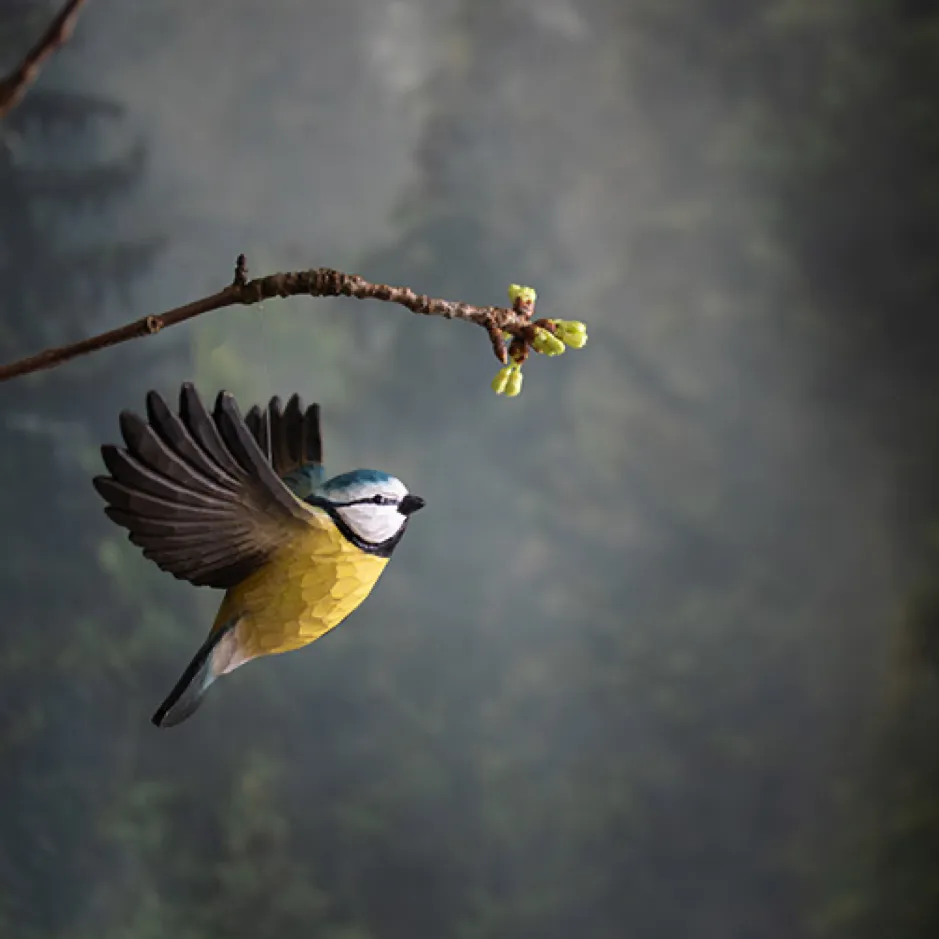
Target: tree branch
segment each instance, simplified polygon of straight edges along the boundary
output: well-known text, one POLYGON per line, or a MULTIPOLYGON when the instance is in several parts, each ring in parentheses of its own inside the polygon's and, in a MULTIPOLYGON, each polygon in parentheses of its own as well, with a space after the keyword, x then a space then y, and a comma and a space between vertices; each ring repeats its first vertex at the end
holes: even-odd
MULTIPOLYGON (((0 383, 30 373, 50 369, 80 356, 139 337, 147 336, 215 309, 238 305, 252 305, 271 298, 303 295, 328 297, 341 296, 397 303, 417 314, 462 320, 480 325, 487 331, 494 354, 503 367, 492 383, 497 393, 515 397, 521 388, 520 368, 531 349, 549 355, 560 355, 566 345, 581 349, 587 339, 584 323, 542 319, 534 320, 535 292, 529 287, 510 286, 511 307, 482 307, 431 298, 407 288, 372 283, 361 277, 326 268, 275 274, 248 281, 245 255, 238 256, 233 283, 214 294, 160 314, 147 316, 118 328, 81 341, 50 349, 0 367, 0 383)), ((70 39, 85 0, 67 0, 45 32, 16 69, 0 81, 0 121, 18 105, 48 59, 70 39)))
POLYGON ((361 300, 371 299, 400 304, 416 314, 462 320, 482 326, 489 335, 497 359, 504 365, 509 361, 503 333, 513 336, 513 348, 526 354, 539 329, 554 331, 554 325, 546 320, 532 321, 533 301, 517 297, 512 307, 479 307, 468 304, 431 298, 407 288, 372 283, 359 276, 325 268, 274 274, 248 281, 245 257, 238 257, 233 283, 216 293, 160 314, 147 316, 107 332, 63 346, 53 348, 0 367, 0 382, 31 373, 52 368, 78 357, 137 338, 151 335, 205 313, 230 306, 256 304, 271 298, 299 296, 330 297, 346 296, 361 300))
POLYGON ((6 117, 20 102, 31 84, 35 81, 47 59, 66 43, 73 33, 79 12, 86 0, 67 0, 59 12, 35 46, 31 49, 18 67, 0 82, 0 120, 6 117))

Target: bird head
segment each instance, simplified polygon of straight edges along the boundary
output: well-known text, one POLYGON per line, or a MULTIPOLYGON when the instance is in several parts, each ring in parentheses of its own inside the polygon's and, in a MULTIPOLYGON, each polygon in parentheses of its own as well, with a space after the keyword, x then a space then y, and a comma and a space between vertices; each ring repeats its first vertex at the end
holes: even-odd
POLYGON ((406 528, 409 516, 424 506, 424 500, 411 494, 400 480, 384 472, 366 469, 358 469, 332 478, 321 485, 316 491, 312 500, 327 509, 342 527, 352 534, 354 540, 367 549, 392 548, 400 538, 406 528))

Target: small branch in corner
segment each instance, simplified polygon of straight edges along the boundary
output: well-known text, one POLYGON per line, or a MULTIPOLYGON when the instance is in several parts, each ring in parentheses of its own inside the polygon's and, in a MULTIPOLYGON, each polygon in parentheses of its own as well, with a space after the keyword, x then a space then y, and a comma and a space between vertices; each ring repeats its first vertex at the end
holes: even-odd
POLYGON ((46 61, 69 40, 74 30, 80 10, 87 0, 67 0, 38 41, 28 53, 16 69, 0 81, 0 121, 4 118, 19 104, 29 87, 34 83, 46 61))

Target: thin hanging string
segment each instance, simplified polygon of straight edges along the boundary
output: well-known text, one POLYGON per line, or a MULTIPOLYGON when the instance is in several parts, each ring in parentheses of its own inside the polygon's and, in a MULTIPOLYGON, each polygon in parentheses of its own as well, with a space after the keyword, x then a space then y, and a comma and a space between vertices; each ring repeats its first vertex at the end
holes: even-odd
POLYGON ((264 313, 264 306, 263 302, 258 305, 257 321, 260 339, 258 344, 260 355, 262 371, 267 384, 267 391, 266 396, 260 403, 262 414, 262 422, 267 427, 266 440, 266 455, 269 463, 273 465, 272 452, 272 439, 268 403, 274 394, 270 364, 272 353, 270 338, 263 319, 264 313))
MULTIPOLYGON (((264 310, 264 303, 257 303, 257 328, 259 332, 258 351, 261 358, 261 366, 268 385, 268 389, 272 388, 271 373, 269 366, 271 352, 268 338, 263 320, 264 310)), ((272 452, 272 445, 268 404, 270 396, 265 401, 258 403, 261 410, 261 423, 267 428, 265 449, 268 461, 273 465, 272 452)), ((236 262, 234 276, 234 284, 242 286, 248 281, 248 271, 246 257, 243 253, 238 255, 236 262)))

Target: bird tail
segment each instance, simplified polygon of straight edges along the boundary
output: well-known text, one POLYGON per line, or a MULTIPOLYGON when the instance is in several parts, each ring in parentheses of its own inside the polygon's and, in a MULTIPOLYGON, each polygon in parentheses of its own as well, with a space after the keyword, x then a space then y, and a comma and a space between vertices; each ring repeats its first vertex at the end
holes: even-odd
POLYGON ((156 727, 172 727, 188 719, 199 707, 208 689, 219 676, 232 669, 232 663, 237 647, 237 616, 219 628, 213 630, 187 667, 173 689, 154 714, 151 720, 156 727))

